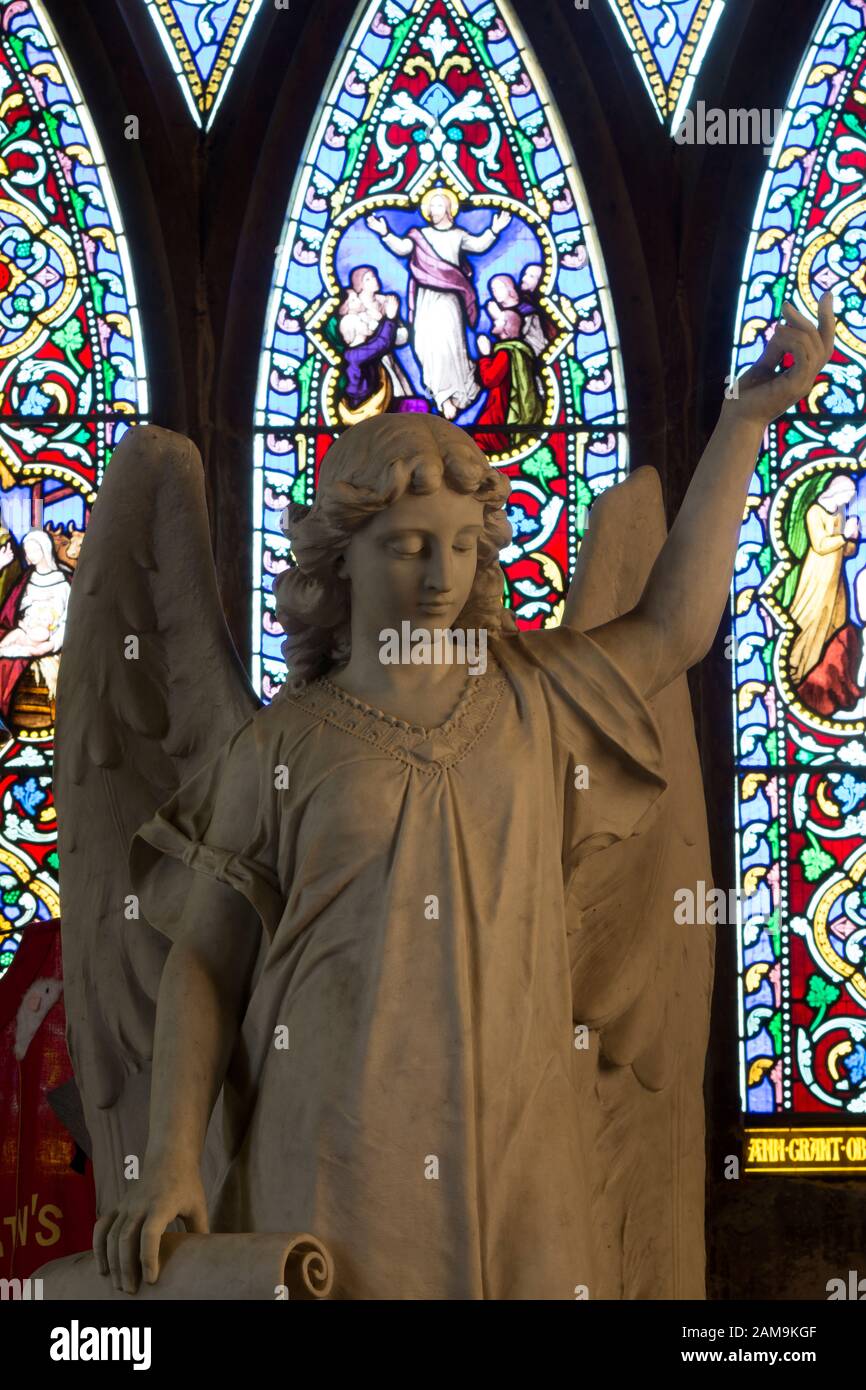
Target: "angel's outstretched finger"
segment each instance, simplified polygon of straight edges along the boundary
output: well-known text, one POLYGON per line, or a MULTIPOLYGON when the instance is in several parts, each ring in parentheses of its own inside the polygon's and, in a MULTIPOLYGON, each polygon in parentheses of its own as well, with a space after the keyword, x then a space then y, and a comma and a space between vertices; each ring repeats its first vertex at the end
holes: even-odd
POLYGON ((836 318, 833 301, 832 291, 827 291, 819 302, 818 309, 818 331, 822 340, 822 344, 824 351, 824 362, 826 362, 832 352, 835 340, 836 318))
POLYGON ((209 1232, 209 1217, 206 1203, 200 1200, 190 1206, 189 1211, 181 1213, 187 1231, 205 1234, 209 1232))
POLYGON ((162 1237, 171 1218, 157 1215, 150 1215, 145 1221, 141 1229, 140 1242, 140 1257, 143 1276, 147 1283, 152 1284, 157 1281, 159 1270, 159 1250, 162 1237))
POLYGON ((119 1240, 125 1218, 124 1214, 119 1212, 108 1233, 106 1242, 107 1258, 111 1278, 116 1290, 121 1290, 121 1280, 119 1246, 119 1240))
POLYGON ((800 311, 796 307, 790 300, 784 300, 782 307, 782 317, 792 326, 801 328, 808 331, 814 331, 814 326, 808 318, 800 311))
POLYGON ((102 1275, 109 1275, 109 1267, 107 1253, 107 1237, 118 1215, 118 1210, 114 1209, 97 1219, 94 1226, 92 1244, 93 1252, 98 1272, 102 1275))
POLYGON ((146 1216, 142 1212, 128 1217, 123 1226, 119 1241, 120 1266, 122 1286, 125 1292, 133 1294, 137 1291, 141 1276, 140 1255, 140 1241, 141 1231, 146 1216))
POLYGON ((802 328, 812 338, 822 363, 827 360, 832 350, 835 336, 835 315, 832 292, 827 290, 818 303, 818 327, 789 301, 783 302, 783 316, 793 328, 802 328))

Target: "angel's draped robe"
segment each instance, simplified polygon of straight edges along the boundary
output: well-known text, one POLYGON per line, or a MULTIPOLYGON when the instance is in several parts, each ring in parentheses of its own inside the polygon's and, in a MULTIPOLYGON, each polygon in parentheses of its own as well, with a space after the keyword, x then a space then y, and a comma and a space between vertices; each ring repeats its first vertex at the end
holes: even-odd
POLYGON ((428 732, 387 716, 321 678, 293 697, 286 691, 243 724, 222 750, 141 828, 132 844, 132 874, 146 918, 174 941, 181 930, 190 873, 205 873, 239 890, 258 911, 264 934, 253 988, 224 1088, 222 1121, 207 1136, 216 1175, 207 1190, 213 1231, 313 1232, 332 1248, 339 1297, 574 1299, 577 1291, 606 1296, 598 1281, 600 1232, 593 1208, 591 1094, 597 1061, 573 1019, 569 936, 581 925, 568 898, 569 882, 585 856, 646 828, 664 784, 659 733, 645 701, 589 637, 562 627, 488 640, 486 672, 469 676, 456 708, 445 724, 428 732))

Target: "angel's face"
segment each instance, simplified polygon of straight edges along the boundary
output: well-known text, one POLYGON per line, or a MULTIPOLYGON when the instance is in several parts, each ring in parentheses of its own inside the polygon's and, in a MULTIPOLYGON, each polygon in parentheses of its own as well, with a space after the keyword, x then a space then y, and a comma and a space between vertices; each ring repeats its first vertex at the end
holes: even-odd
POLYGON ((473 496, 457 493, 444 483, 431 495, 405 494, 392 505, 378 513, 353 536, 337 566, 339 576, 350 579, 353 622, 372 636, 383 628, 399 629, 400 622, 410 620, 416 628, 446 628, 457 618, 469 598, 476 577, 478 536, 483 532, 483 504, 473 496))

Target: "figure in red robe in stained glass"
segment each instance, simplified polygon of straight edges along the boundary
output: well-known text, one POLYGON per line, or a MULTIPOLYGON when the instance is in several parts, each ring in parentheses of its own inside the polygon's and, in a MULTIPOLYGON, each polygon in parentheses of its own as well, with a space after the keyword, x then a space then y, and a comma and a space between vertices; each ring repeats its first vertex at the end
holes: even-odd
POLYGON ((496 303, 504 310, 512 309, 517 311, 521 319, 520 335, 528 344, 537 358, 540 358, 549 340, 544 331, 540 311, 519 290, 513 277, 506 274, 499 274, 492 277, 490 284, 490 289, 496 303))
MULTIPOLYGON (((484 335, 479 335, 478 343, 481 354, 477 366, 482 385, 487 388, 487 400, 476 421, 477 425, 532 424, 543 419, 543 400, 539 393, 535 376, 535 358, 531 348, 521 337, 522 319, 516 309, 502 309, 494 299, 486 307, 492 322, 494 343, 484 335)), ((478 433, 474 437, 480 448, 489 454, 503 453, 517 441, 512 433, 494 430, 478 433)))

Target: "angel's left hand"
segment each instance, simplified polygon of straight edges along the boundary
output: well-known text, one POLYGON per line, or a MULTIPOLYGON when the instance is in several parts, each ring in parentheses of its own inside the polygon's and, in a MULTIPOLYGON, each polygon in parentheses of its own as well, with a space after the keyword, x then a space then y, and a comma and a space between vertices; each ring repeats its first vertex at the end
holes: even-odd
POLYGON ((818 323, 817 328, 787 300, 783 304, 783 322, 779 324, 759 360, 736 381, 736 395, 726 399, 723 409, 727 414, 749 419, 765 427, 798 401, 806 397, 833 350, 836 322, 831 291, 826 291, 818 305, 818 323), (780 372, 775 370, 787 352, 795 358, 792 366, 780 372))

